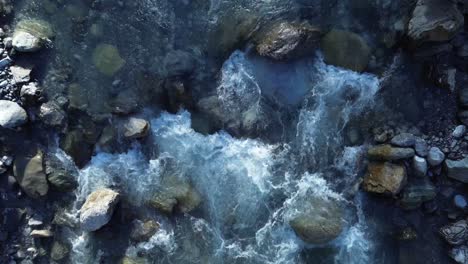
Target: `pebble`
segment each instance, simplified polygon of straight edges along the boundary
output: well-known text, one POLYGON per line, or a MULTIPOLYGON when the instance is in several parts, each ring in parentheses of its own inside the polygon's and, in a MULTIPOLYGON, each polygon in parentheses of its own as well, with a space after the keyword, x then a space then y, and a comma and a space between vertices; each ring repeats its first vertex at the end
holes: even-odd
POLYGON ((466 126, 464 125, 460 125, 458 126, 457 126, 454 130, 452 134, 453 137, 458 139, 464 137, 464 136, 466 133, 466 126))
POLYGON ((455 195, 454 198, 454 202, 455 206, 461 209, 463 209, 467 206, 467 202, 464 196, 462 195, 455 195))

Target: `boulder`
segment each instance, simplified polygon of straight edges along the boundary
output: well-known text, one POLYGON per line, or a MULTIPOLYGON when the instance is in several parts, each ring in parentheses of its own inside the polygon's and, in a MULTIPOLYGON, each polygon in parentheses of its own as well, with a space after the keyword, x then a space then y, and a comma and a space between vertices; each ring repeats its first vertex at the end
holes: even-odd
POLYGON ((17 103, 5 100, 0 100, 0 126, 1 126, 5 128, 11 128, 9 129, 15 128, 24 124, 27 122, 28 118, 26 111, 20 106, 17 103))
POLYGON ((303 56, 314 54, 315 49, 319 42, 322 34, 318 28, 312 26, 308 23, 302 23, 282 22, 272 25, 271 25, 255 38, 256 45, 256 49, 259 55, 267 57, 276 60, 282 60, 302 58, 303 56))
POLYGON ((365 40, 355 33, 341 30, 332 30, 323 38, 321 44, 326 63, 360 72, 366 69, 371 56, 371 50, 365 40))
POLYGON ((49 182, 52 187, 57 190, 63 192, 68 192, 74 190, 78 185, 77 179, 78 177, 78 172, 75 167, 71 164, 66 164, 55 155, 51 154, 46 156, 45 161, 45 171, 49 182))
POLYGON ((367 172, 362 183, 362 187, 369 192, 381 194, 390 194, 395 195, 399 193, 404 186, 406 182, 406 172, 405 167, 395 164, 388 162, 380 163, 382 162, 371 162, 368 166, 367 172))
POLYGON ((109 44, 101 43, 94 49, 92 57, 93 62, 98 71, 105 75, 109 76, 113 76, 117 72, 124 66, 125 60, 121 57, 117 47, 109 44))
POLYGON ((427 160, 430 166, 434 167, 439 165, 443 162, 445 158, 445 154, 438 148, 437 147, 434 147, 430 148, 428 153, 427 160))
POLYGON ((160 190, 156 193, 152 197, 149 202, 150 205, 155 208, 166 214, 171 214, 176 207, 181 213, 186 213, 190 212, 195 209, 200 205, 201 201, 201 197, 197 190, 193 188, 191 184, 185 180, 181 179, 177 177, 173 176, 164 179, 161 186, 160 190))
POLYGON ((30 153, 23 154, 19 155, 15 158, 13 170, 16 179, 21 188, 24 190, 27 195, 33 198, 38 198, 46 196, 49 188, 46 176, 43 165, 43 153, 39 150, 31 150, 30 153))
POLYGON ((54 35, 51 25, 47 22, 42 20, 34 19, 27 19, 19 22, 16 26, 13 34, 12 43, 14 49, 20 52, 33 52, 37 51, 43 47, 54 35))
POLYGON ((289 222, 290 225, 294 231, 304 242, 314 244, 321 244, 330 242, 339 236, 343 229, 343 212, 341 206, 335 201, 330 199, 326 200, 318 197, 312 197, 306 202, 311 204, 309 210, 302 211, 297 215, 292 218, 289 222))
POLYGON ((465 158, 461 160, 453 160, 447 159, 444 164, 447 174, 448 177, 465 183, 468 183, 468 157, 465 158))
POLYGON ((81 228, 85 231, 90 232, 98 230, 109 222, 113 214, 114 210, 116 206, 119 201, 120 197, 119 193, 109 189, 104 188, 93 192, 87 197, 86 201, 83 205, 80 210, 80 218, 81 228))
POLYGON ((412 40, 421 42, 426 41, 446 41, 450 39, 463 27, 464 21, 463 15, 461 13, 458 9, 454 1, 436 0, 418 0, 408 25, 408 35, 412 40))
POLYGON ((138 118, 131 117, 127 120, 126 120, 123 126, 123 133, 126 139, 138 139, 146 137, 148 133, 150 125, 149 124, 146 120, 138 118))
POLYGON ((404 209, 411 210, 419 208, 422 204, 422 203, 433 200, 436 197, 437 191, 434 185, 426 179, 421 179, 423 180, 418 180, 410 182, 403 190, 401 195, 400 204, 404 209))
POLYGON ((416 138, 413 134, 409 133, 401 133, 392 138, 391 143, 392 145, 400 147, 412 147, 414 146, 416 142, 416 138))
POLYGON ((69 252, 69 250, 67 246, 57 241, 55 241, 52 246, 50 255, 51 259, 55 261, 59 261, 63 260, 68 256, 69 252))
POLYGON ((64 135, 60 142, 60 146, 69 156, 73 158, 78 167, 83 167, 91 158, 93 151, 93 145, 89 144, 86 140, 85 135, 82 130, 78 129, 70 131, 64 135))
POLYGON ((454 245, 459 245, 463 243, 467 240, 468 240, 468 222, 465 220, 460 220, 460 221, 443 226, 439 231, 442 236, 449 244, 454 245))
POLYGON ((148 241, 158 230, 160 226, 156 221, 150 220, 144 222, 140 220, 133 220, 130 234, 130 238, 134 241, 139 242, 148 241))
POLYGON ((405 148, 393 147, 390 145, 386 144, 384 145, 380 145, 371 147, 368 151, 368 155, 369 159, 376 160, 389 161, 393 161, 410 158, 414 156, 415 155, 415 151, 411 148, 405 148))
POLYGON ((46 103, 41 105, 39 112, 39 117, 44 124, 51 127, 65 127, 65 126, 67 122, 67 118, 66 114, 61 108, 58 104, 53 101, 50 101, 46 103))

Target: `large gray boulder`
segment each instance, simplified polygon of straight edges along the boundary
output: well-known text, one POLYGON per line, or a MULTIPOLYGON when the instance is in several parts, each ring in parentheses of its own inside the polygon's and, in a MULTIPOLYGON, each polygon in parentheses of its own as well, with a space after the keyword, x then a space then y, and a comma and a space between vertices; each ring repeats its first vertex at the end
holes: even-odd
POLYGON ((368 155, 369 159, 374 160, 389 161, 393 161, 405 159, 413 157, 415 153, 414 149, 410 148, 405 148, 393 147, 390 145, 384 144, 386 145, 380 145, 371 147, 368 151, 368 155))
POLYGON ((314 244, 321 244, 330 242, 339 236, 343 229, 343 212, 341 206, 335 201, 330 199, 326 200, 318 197, 311 197, 306 203, 310 203, 310 208, 301 212, 290 220, 289 224, 295 232, 304 242, 314 244))
POLYGON ((399 165, 388 162, 380 163, 382 162, 371 162, 368 166, 367 172, 362 183, 363 189, 369 192, 380 194, 388 194, 395 195, 399 193, 404 186, 406 182, 406 170, 404 166, 399 165))
POLYGON ((408 25, 408 36, 415 41, 446 41, 450 39, 463 27, 464 21, 464 17, 457 7, 455 1, 437 0, 418 0, 411 19, 408 25))
POLYGON ((81 228, 85 231, 91 232, 99 229, 105 225, 110 221, 113 214, 115 208, 119 201, 120 197, 119 193, 116 192, 110 189, 105 188, 93 192, 87 197, 86 201, 83 205, 80 210, 80 218, 81 228))
POLYGON ((27 195, 33 198, 38 198, 46 196, 48 192, 49 187, 43 165, 43 153, 39 150, 32 151, 31 149, 30 153, 19 155, 15 158, 14 165, 13 169, 15 177, 18 183, 27 195))
POLYGON ((468 183, 468 157, 461 160, 451 160, 447 159, 444 164, 447 174, 448 177, 465 183, 468 183))
POLYGON ((17 103, 5 100, 0 100, 0 126, 1 126, 5 128, 11 128, 9 129, 15 128, 24 124, 27 122, 28 118, 26 111, 20 106, 17 103))
POLYGON ((256 45, 256 49, 259 55, 267 57, 276 60, 296 59, 315 52, 315 49, 319 42, 322 34, 318 28, 314 27, 307 23, 300 23, 282 22, 267 27, 261 34, 255 38, 256 45))
POLYGON ((363 38, 356 34, 351 32, 340 30, 332 30, 323 38, 321 44, 326 63, 360 72, 366 69, 371 56, 371 49, 363 38))

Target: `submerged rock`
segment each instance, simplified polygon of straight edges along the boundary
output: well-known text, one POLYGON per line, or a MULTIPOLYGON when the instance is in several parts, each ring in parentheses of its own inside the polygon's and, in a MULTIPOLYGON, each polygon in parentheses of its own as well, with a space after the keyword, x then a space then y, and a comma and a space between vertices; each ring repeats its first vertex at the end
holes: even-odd
POLYGON ((113 214, 115 208, 120 198, 120 194, 110 189, 101 189, 96 191, 95 191, 89 195, 80 210, 80 218, 81 228, 85 231, 89 232, 98 230, 109 222, 113 214))
POLYGON ((42 48, 54 35, 51 25, 47 22, 43 20, 33 19, 28 20, 23 20, 18 23, 13 34, 12 44, 15 50, 22 52, 34 52, 42 48))
POLYGON ((447 172, 447 176, 450 178, 466 183, 468 183, 468 157, 461 160, 451 160, 447 159, 445 162, 444 166, 447 172))
POLYGON ((300 23, 282 22, 267 28, 260 36, 256 37, 256 49, 259 55, 278 60, 295 59, 303 57, 314 53, 322 34, 318 28, 314 27, 307 23, 300 23))
POLYGON ((360 72, 365 70, 369 62, 371 54, 371 50, 365 40, 355 33, 341 30, 332 30, 322 39, 322 47, 326 63, 360 72))
POLYGON ((411 183, 406 186, 402 192, 402 195, 400 201, 400 205, 405 209, 410 210, 419 208, 422 204, 422 203, 433 200, 436 197, 437 191, 434 185, 425 179, 426 180, 419 180, 411 183))
POLYGON ((188 52, 180 50, 173 50, 168 53, 164 59, 164 65, 165 75, 168 77, 172 77, 188 75, 192 73, 195 69, 195 60, 192 54, 188 52))
POLYGON ((15 159, 13 168, 15 177, 20 187, 24 190, 27 195, 33 198, 38 198, 46 196, 48 192, 49 187, 46 176, 43 166, 43 153, 39 150, 34 151, 36 152, 19 155, 15 159))
POLYGON ((153 196, 149 202, 151 206, 163 212, 164 213, 171 214, 176 207, 181 213, 187 213, 195 209, 200 205, 201 201, 201 197, 197 190, 194 189, 187 181, 180 179, 176 177, 170 177, 164 180, 160 190, 155 194, 153 196))
POLYGON ((310 204, 310 209, 305 212, 302 212, 293 218, 289 223, 292 228, 295 232, 304 242, 314 244, 320 244, 327 243, 335 239, 341 234, 343 227, 343 214, 342 209, 336 201, 313 197, 306 202, 310 204))
POLYGON ((1 126, 5 128, 11 128, 9 129, 15 128, 24 124, 27 122, 28 118, 26 111, 20 106, 17 103, 5 100, 0 100, 0 126, 1 126))
POLYGON ((415 155, 415 151, 411 148, 403 148, 393 147, 390 145, 384 144, 386 145, 380 145, 371 147, 368 151, 368 155, 369 159, 375 160, 392 161, 410 158, 414 156, 415 155))
POLYGON ((406 172, 405 167, 395 164, 389 162, 381 163, 377 163, 373 162, 368 165, 367 173, 364 178, 362 185, 365 191, 381 194, 390 194, 395 195, 399 193, 404 186, 406 182, 406 172))
POLYGON ((468 238, 468 222, 465 220, 460 220, 460 221, 446 225, 440 229, 440 233, 445 240, 450 244, 455 245, 459 245, 465 242, 468 238))
POLYGON ((144 222, 140 220, 134 220, 132 223, 132 228, 130 234, 130 238, 134 241, 141 242, 149 240, 158 230, 160 225, 156 221, 150 220, 144 222))
POLYGON ((55 261, 59 261, 63 260, 68 256, 69 252, 69 251, 68 247, 64 244, 57 241, 55 241, 52 246, 50 255, 51 259, 55 261))
POLYGON ((461 13, 458 9, 455 2, 451 1, 435 0, 418 0, 411 19, 408 25, 408 36, 415 41, 446 41, 450 39, 463 27, 464 21, 463 15, 461 13))
POLYGON ((98 71, 108 76, 112 76, 124 66, 125 61, 120 55, 118 50, 115 46, 108 44, 104 44, 102 43, 97 46, 94 51, 92 56, 93 62, 98 71))

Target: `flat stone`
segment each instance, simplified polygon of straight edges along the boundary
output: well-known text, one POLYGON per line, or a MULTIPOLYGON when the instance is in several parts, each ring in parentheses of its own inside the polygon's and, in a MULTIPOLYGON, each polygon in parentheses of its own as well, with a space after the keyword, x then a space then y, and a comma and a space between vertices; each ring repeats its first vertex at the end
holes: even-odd
POLYGON ((447 159, 445 162, 444 166, 446 170, 447 174, 448 177, 465 183, 468 183, 468 157, 461 160, 451 160, 447 159))
POLYGON ((404 186, 406 182, 406 172, 405 167, 395 164, 388 162, 383 163, 379 162, 371 162, 368 166, 367 172, 365 176, 363 181, 362 186, 366 191, 374 193, 383 194, 397 195, 404 186))
POLYGON ((400 147, 412 147, 414 146, 416 141, 416 137, 412 134, 408 133, 401 133, 392 138, 391 143, 392 145, 400 147))
POLYGON ((393 147, 390 145, 386 144, 384 145, 380 145, 371 147, 368 151, 368 155, 369 159, 376 160, 390 161, 394 161, 414 157, 415 153, 414 149, 410 148, 403 148, 393 147))
POLYGON ((427 160, 430 166, 434 167, 439 165, 443 162, 445 158, 445 155, 439 148, 435 147, 431 147, 428 153, 427 160))

